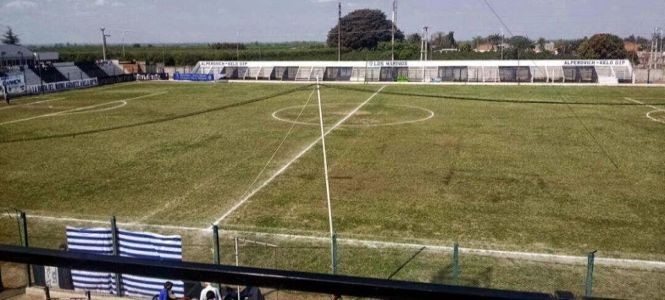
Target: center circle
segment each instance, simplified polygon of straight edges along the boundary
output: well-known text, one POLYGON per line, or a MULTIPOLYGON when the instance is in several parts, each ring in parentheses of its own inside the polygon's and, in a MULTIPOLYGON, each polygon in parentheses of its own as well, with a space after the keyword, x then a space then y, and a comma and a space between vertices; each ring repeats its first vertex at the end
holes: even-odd
MULTIPOLYGON (((417 106, 396 104, 374 104, 370 103, 363 106, 359 109, 347 120, 340 126, 353 127, 363 127, 390 126, 406 124, 424 121, 434 117, 434 112, 428 109, 417 106)), ((272 117, 280 121, 302 125, 315 126, 319 126, 319 118, 318 105, 311 104, 304 107, 301 105, 285 107, 272 113, 272 117)), ((322 109, 324 121, 328 118, 334 118, 335 121, 345 117, 358 107, 358 103, 333 103, 323 105, 322 109)))

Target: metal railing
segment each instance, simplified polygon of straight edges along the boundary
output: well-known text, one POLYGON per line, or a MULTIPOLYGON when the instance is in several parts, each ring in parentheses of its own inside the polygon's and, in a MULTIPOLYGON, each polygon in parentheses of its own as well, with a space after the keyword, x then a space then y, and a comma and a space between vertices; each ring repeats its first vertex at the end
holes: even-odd
POLYGON ((91 271, 120 273, 144 276, 154 276, 196 281, 220 282, 228 284, 253 286, 324 294, 389 299, 439 299, 454 298, 477 299, 561 299, 560 295, 568 293, 552 294, 445 285, 371 278, 257 268, 185 262, 143 260, 134 258, 109 256, 6 245, 0 245, 0 256, 3 261, 53 266, 91 271))

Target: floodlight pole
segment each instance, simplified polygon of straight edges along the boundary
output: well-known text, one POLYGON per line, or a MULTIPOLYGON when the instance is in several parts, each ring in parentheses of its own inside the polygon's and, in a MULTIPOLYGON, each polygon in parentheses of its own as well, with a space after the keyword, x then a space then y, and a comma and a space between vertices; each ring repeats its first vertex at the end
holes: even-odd
POLYGON ((319 79, 317 75, 316 81, 317 83, 316 88, 317 92, 318 106, 320 121, 320 127, 322 147, 323 158, 324 166, 324 171, 326 191, 326 197, 327 203, 329 224, 331 243, 331 269, 333 274, 336 273, 336 256, 335 237, 332 216, 332 212, 330 195, 330 191, 327 160, 325 141, 325 136, 323 124, 322 108, 321 101, 319 79))
POLYGON ((100 28, 102 36, 103 48, 103 60, 106 61, 106 47, 107 49, 106 38, 109 37, 111 36, 106 34, 105 33, 105 28, 100 28))
POLYGON ((338 39, 337 47, 338 61, 341 61, 341 1, 339 1, 338 4, 338 36, 337 41, 338 39))
POLYGON ((395 38, 396 24, 395 26, 396 20, 397 0, 393 0, 392 20, 391 35, 391 61, 394 61, 394 52, 395 38))

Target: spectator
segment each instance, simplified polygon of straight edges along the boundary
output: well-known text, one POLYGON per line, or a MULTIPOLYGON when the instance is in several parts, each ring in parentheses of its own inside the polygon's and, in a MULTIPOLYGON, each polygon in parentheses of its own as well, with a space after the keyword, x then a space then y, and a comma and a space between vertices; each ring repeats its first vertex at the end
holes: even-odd
MULTIPOLYGON (((63 289, 67 289, 72 290, 74 289, 72 278, 71 270, 67 268, 58 268, 58 273, 59 287, 63 289)), ((66 242, 59 245, 59 249, 62 251, 68 251, 66 242)))
POLYGON ((213 291, 210 290, 206 292, 205 299, 207 300, 218 300, 218 298, 213 291))
POLYGON ((173 284, 172 282, 169 281, 165 282, 164 287, 160 292, 158 300, 173 300, 177 299, 175 295, 172 290, 173 284))
POLYGON ((201 291, 200 296, 200 300, 209 300, 207 299, 221 300, 220 294, 218 289, 208 282, 204 283, 204 289, 201 291), (214 297, 209 299, 208 294, 212 293, 214 297))
POLYGON ((4 83, 0 84, 0 85, 2 88, 3 93, 5 102, 8 104, 10 104, 10 99, 8 91, 4 83))

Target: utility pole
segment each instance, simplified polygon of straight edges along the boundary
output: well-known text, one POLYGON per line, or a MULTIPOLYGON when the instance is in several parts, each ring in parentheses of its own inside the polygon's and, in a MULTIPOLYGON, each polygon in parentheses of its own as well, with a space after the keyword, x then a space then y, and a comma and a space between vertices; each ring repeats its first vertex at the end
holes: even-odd
POLYGON ((424 26, 423 29, 423 33, 421 39, 421 52, 420 59, 421 61, 426 60, 424 61, 428 60, 428 50, 429 46, 428 39, 429 41, 428 34, 428 26, 424 26))
POLYGON ((503 27, 500 28, 501 34, 501 42, 499 46, 501 54, 501 60, 503 60, 503 56, 504 48, 503 50, 504 46, 503 48, 504 42, 504 38, 503 27))
POLYGON ((341 16, 342 18, 341 9, 341 1, 339 1, 338 4, 338 43, 337 47, 338 61, 341 61, 341 16))
POLYGON ((105 34, 105 28, 100 28, 102 36, 103 48, 103 59, 105 62, 107 58, 106 55, 107 48, 106 39, 108 37, 110 37, 110 35, 105 34))
POLYGON ((124 60, 125 57, 125 35, 126 31, 123 31, 122 34, 122 56, 124 60))
POLYGON ((394 61, 394 49, 395 41, 396 21, 397 1, 398 0, 393 0, 392 20, 391 41, 391 60, 394 61))

